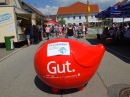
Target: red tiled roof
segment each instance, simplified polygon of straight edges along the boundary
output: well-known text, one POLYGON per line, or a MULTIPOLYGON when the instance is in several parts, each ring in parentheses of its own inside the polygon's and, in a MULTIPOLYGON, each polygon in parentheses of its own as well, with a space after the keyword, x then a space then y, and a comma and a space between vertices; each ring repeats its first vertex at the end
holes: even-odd
POLYGON ((56 21, 56 19, 57 15, 51 15, 48 17, 52 19, 50 20, 56 21))
POLYGON ((26 5, 35 12, 39 15, 43 17, 45 17, 43 13, 42 13, 38 10, 32 6, 22 1, 23 6, 25 4, 26 5))
POLYGON ((119 2, 114 5, 115 6, 120 6, 127 2, 129 0, 124 0, 121 2, 119 2))
POLYGON ((121 2, 119 2, 114 5, 114 6, 118 6, 121 2))
MULTIPOLYGON (((66 14, 72 14, 85 13, 87 12, 87 4, 81 3, 82 2, 77 2, 69 6, 65 7, 59 7, 57 14, 57 15, 66 14)), ((90 5, 90 13, 95 12, 95 13, 99 13, 99 9, 97 4, 93 4, 91 5, 90 3, 89 7, 90 5)))

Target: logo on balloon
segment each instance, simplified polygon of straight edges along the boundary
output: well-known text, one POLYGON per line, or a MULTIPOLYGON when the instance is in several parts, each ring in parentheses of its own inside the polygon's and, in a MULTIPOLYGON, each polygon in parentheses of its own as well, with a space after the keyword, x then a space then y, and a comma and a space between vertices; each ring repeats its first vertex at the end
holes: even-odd
POLYGON ((67 73, 75 72, 75 69, 70 70, 70 65, 72 64, 67 61, 65 61, 67 62, 61 65, 58 64, 54 61, 52 61, 48 63, 47 66, 47 71, 51 74, 55 74, 60 73, 58 74, 69 72, 67 73), (62 69, 59 68, 63 67, 62 68, 62 69), (55 65, 55 66, 54 67, 54 65, 55 65))
POLYGON ((58 51, 62 54, 65 54, 67 51, 68 50, 64 47, 60 47, 58 51))
POLYGON ((70 55, 70 47, 69 42, 55 42, 57 43, 52 43, 48 44, 47 49, 47 55, 48 57, 52 56, 61 55, 70 55))

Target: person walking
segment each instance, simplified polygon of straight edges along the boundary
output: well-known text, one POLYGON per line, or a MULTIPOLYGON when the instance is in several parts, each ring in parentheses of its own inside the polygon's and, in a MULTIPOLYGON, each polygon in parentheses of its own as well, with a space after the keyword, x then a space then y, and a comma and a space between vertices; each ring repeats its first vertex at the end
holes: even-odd
POLYGON ((54 29, 56 36, 57 37, 58 37, 59 29, 58 24, 56 24, 54 28, 54 29))
POLYGON ((31 23, 29 29, 30 27, 30 36, 31 44, 34 44, 34 30, 32 25, 31 23))
POLYGON ((76 36, 77 36, 77 32, 78 28, 76 24, 74 23, 73 27, 75 31, 76 36))
POLYGON ((82 25, 83 37, 86 38, 85 35, 85 24, 82 25))
POLYGON ((52 25, 51 30, 50 32, 52 37, 54 37, 54 25, 52 25))
POLYGON ((84 24, 83 23, 82 29, 83 33, 83 36, 86 40, 87 34, 87 26, 84 24))
POLYGON ((36 26, 37 25, 33 25, 34 33, 34 39, 35 43, 38 43, 38 30, 36 26))
POLYGON ((50 25, 47 25, 45 29, 47 35, 47 39, 45 40, 49 40, 50 32, 50 25))
POLYGON ((74 39, 75 31, 71 23, 69 25, 68 23, 68 28, 66 30, 67 38, 72 39, 74 39))
POLYGON ((59 25, 59 36, 57 37, 63 37, 63 29, 62 25, 59 25))
POLYGON ((25 29, 25 33, 27 42, 27 46, 30 46, 30 30, 29 25, 26 25, 25 29))
POLYGON ((80 22, 78 26, 77 32, 78 36, 77 34, 77 38, 82 38, 83 31, 82 30, 82 24, 80 22))
POLYGON ((38 42, 42 41, 41 40, 41 34, 40 29, 40 25, 36 25, 38 31, 37 35, 38 33, 38 42))
POLYGON ((40 29, 40 35, 41 33, 40 37, 41 35, 41 40, 43 40, 43 26, 41 24, 40 29))

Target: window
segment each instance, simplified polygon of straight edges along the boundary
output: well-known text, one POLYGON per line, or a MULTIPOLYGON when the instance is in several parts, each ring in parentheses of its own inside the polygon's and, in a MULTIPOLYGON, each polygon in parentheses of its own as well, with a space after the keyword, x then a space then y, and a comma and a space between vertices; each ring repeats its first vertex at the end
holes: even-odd
POLYGON ((85 18, 86 20, 86 16, 85 14, 85 18))
POLYGON ((27 12, 31 13, 33 12, 28 9, 23 9, 27 12))
POLYGON ((81 16, 79 16, 79 19, 81 19, 81 16))
POLYGON ((75 20, 75 16, 73 16, 73 20, 75 20))
POLYGON ((70 19, 68 16, 68 21, 70 19))
POLYGON ((93 19, 93 15, 91 15, 91 19, 93 19))

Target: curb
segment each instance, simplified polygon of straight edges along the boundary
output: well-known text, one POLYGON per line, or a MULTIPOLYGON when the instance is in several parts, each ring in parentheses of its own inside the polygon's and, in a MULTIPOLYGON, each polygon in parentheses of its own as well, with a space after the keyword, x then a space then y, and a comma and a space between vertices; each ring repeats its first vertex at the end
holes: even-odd
POLYGON ((19 51, 25 47, 24 45, 23 47, 22 47, 17 50, 6 56, 1 59, 0 58, 0 62, 1 62, 9 57, 19 51))

